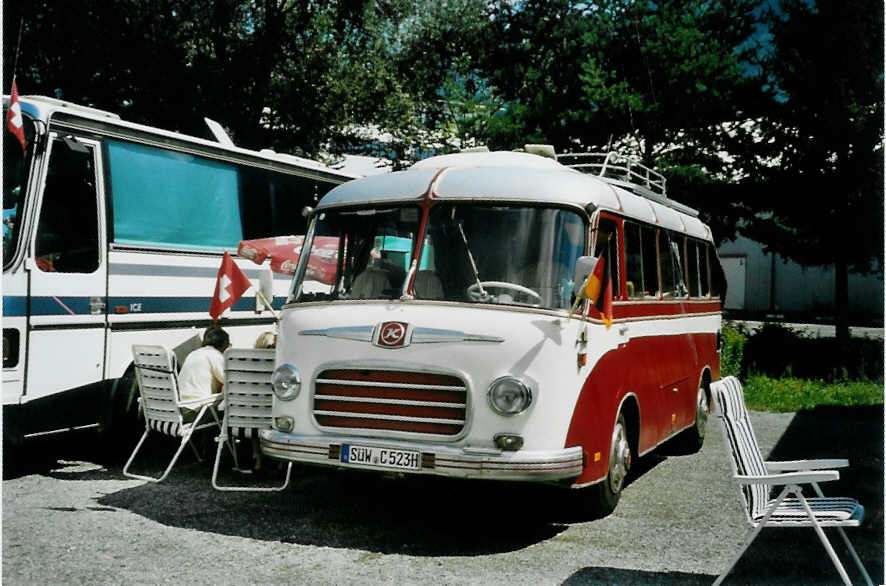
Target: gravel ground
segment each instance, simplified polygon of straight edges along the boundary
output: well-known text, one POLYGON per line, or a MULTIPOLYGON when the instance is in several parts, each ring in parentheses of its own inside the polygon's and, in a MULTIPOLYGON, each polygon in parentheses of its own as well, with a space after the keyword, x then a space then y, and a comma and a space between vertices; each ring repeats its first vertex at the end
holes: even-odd
MULTIPOLYGON (((222 493, 211 489, 211 465, 187 459, 160 485, 127 479, 120 474, 124 458, 102 465, 98 441, 68 439, 29 450, 29 467, 3 472, 3 584, 502 584, 709 584, 737 550, 747 527, 730 472, 718 422, 712 420, 705 446, 697 455, 675 455, 666 447, 640 460, 614 514, 599 520, 575 518, 561 492, 513 485, 410 477, 400 478, 313 468, 294 468, 295 484, 282 493, 222 493)), ((795 414, 752 414, 759 442, 770 458, 849 457, 852 468, 824 489, 826 494, 855 496, 866 506, 865 526, 847 532, 876 583, 883 579, 883 408, 823 409, 795 414)), ((812 530, 764 531, 738 564, 726 584, 808 584, 840 582, 812 530)), ((860 577, 836 535, 830 536, 854 581, 860 577)))

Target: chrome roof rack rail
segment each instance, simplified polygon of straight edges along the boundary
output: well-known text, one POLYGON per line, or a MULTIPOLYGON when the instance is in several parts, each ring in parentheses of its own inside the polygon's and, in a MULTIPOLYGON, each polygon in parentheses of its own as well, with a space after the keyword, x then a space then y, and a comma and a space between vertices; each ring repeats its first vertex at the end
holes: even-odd
POLYGON ((666 178, 660 173, 641 163, 637 159, 615 151, 609 152, 565 153, 556 155, 557 161, 566 166, 588 174, 597 176, 609 183, 616 185, 637 195, 684 213, 698 217, 698 211, 668 198, 666 190, 666 178))

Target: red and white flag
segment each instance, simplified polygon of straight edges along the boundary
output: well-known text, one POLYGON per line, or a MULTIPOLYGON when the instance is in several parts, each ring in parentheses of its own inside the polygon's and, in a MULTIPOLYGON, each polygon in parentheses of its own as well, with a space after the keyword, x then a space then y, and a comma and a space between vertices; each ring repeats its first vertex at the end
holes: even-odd
POLYGON ((26 147, 21 109, 15 77, 12 81, 11 93, 7 115, 7 126, 9 130, 19 141, 24 151, 26 147))
POLYGON ((235 303, 252 284, 239 267, 233 260, 226 250, 218 273, 216 286, 209 312, 215 323, 221 314, 235 303))

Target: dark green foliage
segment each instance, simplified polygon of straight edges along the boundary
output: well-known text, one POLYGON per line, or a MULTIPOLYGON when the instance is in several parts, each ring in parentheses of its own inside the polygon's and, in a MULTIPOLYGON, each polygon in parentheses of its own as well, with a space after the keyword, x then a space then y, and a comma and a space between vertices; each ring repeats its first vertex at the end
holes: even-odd
POLYGON ((4 2, 4 92, 9 90, 20 22, 24 25, 16 72, 22 94, 44 94, 120 113, 125 119, 206 137, 203 116, 222 122, 239 145, 315 156, 321 153, 360 152, 393 159, 400 168, 421 157, 479 144, 510 150, 529 142, 552 143, 559 153, 611 146, 632 152, 666 173, 671 196, 699 210, 718 240, 733 236, 737 229, 801 264, 836 264, 836 302, 844 323, 848 267, 864 271, 882 266, 883 0, 676 1, 478 0, 412 0, 302 2, 295 0, 73 0, 4 2))
POLYGON ((883 373, 883 341, 852 337, 845 352, 839 352, 836 338, 813 338, 799 334, 787 327, 776 323, 767 323, 750 335, 742 325, 726 322, 722 329, 721 376, 737 376, 742 382, 748 407, 755 410, 782 412, 790 412, 813 408, 819 405, 839 405, 846 406, 882 404, 884 396, 883 373))
POLYGON ((742 379, 760 375, 772 378, 785 377, 831 382, 868 381, 882 384, 884 369, 884 346, 881 340, 862 338, 851 338, 847 344, 842 344, 832 337, 814 338, 801 334, 790 328, 776 323, 767 323, 749 335, 744 328, 727 322, 722 329, 723 348, 721 352, 721 376, 735 375, 742 379))
POLYGON ((770 79, 770 103, 758 127, 761 133, 760 155, 779 161, 777 166, 760 166, 757 179, 758 189, 748 192, 745 200, 756 212, 742 232, 766 244, 771 249, 804 265, 834 265, 838 340, 848 341, 848 269, 864 272, 882 270, 883 254, 883 3, 878 0, 781 0, 764 18, 772 34, 772 47, 761 63, 770 79))
POLYGON ((844 343, 838 342, 837 338, 813 338, 802 335, 782 325, 767 323, 750 337, 744 347, 743 372, 750 374, 763 374, 771 377, 790 376, 806 379, 817 379, 829 381, 883 381, 883 341, 853 337, 844 343))
POLYGON ((721 377, 732 376, 742 378, 742 365, 744 353, 744 347, 747 342, 747 336, 738 328, 727 321, 721 329, 721 346, 720 371, 721 377))

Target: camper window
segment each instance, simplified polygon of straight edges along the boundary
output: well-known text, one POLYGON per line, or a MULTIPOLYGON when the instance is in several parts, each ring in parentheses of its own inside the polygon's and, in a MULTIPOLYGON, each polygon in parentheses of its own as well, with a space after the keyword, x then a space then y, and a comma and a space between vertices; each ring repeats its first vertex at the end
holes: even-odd
POLYGON ((95 271, 99 265, 98 214, 95 181, 94 159, 91 147, 57 138, 52 147, 36 236, 34 253, 37 266, 40 270, 47 272, 88 273, 95 271))

